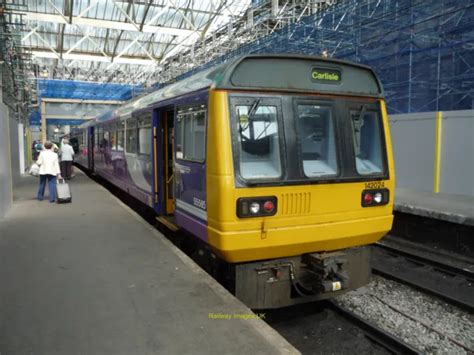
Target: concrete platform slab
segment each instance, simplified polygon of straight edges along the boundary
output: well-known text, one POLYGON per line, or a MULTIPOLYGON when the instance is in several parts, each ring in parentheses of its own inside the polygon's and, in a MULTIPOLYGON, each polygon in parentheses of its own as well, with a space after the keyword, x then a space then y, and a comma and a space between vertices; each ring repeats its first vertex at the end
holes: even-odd
POLYGON ((34 200, 38 179, 26 176, 15 191, 15 204, 4 220, 0 220, 0 354, 223 354, 256 354, 299 353, 290 344, 218 284, 159 233, 103 188, 79 172, 71 184, 73 199, 71 204, 59 205, 34 200))
POLYGON ((407 189, 397 188, 395 194, 395 211, 407 213, 435 219, 437 219, 459 224, 474 226, 474 197, 440 193, 436 194, 428 192, 423 192, 407 189))

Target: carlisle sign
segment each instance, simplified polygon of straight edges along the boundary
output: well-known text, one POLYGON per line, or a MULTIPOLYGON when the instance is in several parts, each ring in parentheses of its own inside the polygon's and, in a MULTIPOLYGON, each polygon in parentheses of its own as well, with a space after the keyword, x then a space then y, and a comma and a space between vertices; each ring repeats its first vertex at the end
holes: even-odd
POLYGON ((312 68, 311 77, 312 81, 323 83, 334 83, 336 84, 341 82, 341 72, 338 70, 314 67, 312 68))

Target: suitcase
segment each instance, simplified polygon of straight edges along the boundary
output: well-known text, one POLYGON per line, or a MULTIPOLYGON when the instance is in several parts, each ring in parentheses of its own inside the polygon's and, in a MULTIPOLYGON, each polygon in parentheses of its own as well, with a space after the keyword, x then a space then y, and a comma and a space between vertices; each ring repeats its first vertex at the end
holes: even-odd
POLYGON ((72 200, 71 192, 70 189, 69 184, 66 183, 64 179, 58 179, 56 186, 56 199, 57 203, 70 203, 72 200), (59 181, 62 180, 62 182, 59 181))

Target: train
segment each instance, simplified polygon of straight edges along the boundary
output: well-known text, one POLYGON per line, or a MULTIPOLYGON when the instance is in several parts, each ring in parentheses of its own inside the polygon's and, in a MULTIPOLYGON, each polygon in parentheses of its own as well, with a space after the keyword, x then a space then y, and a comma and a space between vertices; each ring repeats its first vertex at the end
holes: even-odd
POLYGON ((370 67, 346 61, 312 56, 281 54, 242 55, 191 75, 186 78, 128 102, 118 108, 82 125, 71 133, 71 141, 77 151, 75 163, 87 171, 100 176, 151 208, 159 221, 170 229, 182 231, 187 238, 195 240, 199 254, 225 266, 229 288, 243 302, 253 309, 275 308, 335 297, 370 282, 370 245, 384 236, 392 227, 395 175, 387 113, 381 81, 370 67))

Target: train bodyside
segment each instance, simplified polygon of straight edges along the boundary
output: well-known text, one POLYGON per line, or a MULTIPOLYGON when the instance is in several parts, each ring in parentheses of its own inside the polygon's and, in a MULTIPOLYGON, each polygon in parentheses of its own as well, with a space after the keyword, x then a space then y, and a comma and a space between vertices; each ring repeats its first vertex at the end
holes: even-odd
POLYGON ((88 136, 86 127, 90 125, 90 123, 82 125, 78 128, 72 130, 70 134, 70 143, 75 151, 74 161, 76 164, 86 169, 88 168, 88 149, 87 144, 88 136))
POLYGON ((73 134, 73 138, 78 141, 79 151, 76 155, 75 162, 89 172, 99 176, 123 190, 148 206, 153 207, 152 198, 153 194, 152 181, 151 116, 141 117, 140 119, 127 115, 121 117, 114 112, 106 115, 107 119, 92 121, 78 129, 82 132, 73 134), (138 137, 142 137, 141 143, 138 142, 138 137), (129 141, 125 142, 126 137, 129 141))

